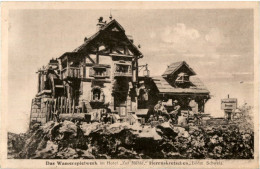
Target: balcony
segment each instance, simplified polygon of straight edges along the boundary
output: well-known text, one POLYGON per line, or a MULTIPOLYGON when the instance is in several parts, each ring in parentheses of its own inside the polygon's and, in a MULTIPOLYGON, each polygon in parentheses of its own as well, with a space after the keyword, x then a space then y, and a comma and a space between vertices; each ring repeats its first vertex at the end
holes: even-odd
POLYGON ((128 63, 117 63, 115 64, 114 77, 132 77, 132 72, 131 65, 128 63))
POLYGON ((76 67, 68 67, 70 68, 65 68, 61 71, 61 75, 63 80, 71 78, 79 78, 81 77, 80 72, 80 68, 76 67))
POLYGON ((97 79, 109 78, 110 76, 110 69, 108 68, 97 68, 93 69, 95 68, 90 68, 89 76, 92 77, 96 78, 97 79))
POLYGON ((98 78, 109 78, 109 76, 108 72, 104 71, 100 72, 99 71, 95 71, 95 74, 94 72, 93 77, 98 78))
POLYGON ((132 77, 132 72, 114 72, 114 76, 117 77, 132 77))

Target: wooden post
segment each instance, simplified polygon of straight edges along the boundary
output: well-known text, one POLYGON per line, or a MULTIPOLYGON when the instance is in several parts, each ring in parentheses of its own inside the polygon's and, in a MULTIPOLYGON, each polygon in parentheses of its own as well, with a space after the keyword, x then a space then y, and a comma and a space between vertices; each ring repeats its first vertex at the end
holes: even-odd
POLYGON ((114 111, 114 96, 111 96, 111 102, 109 106, 112 111, 114 111))
POLYGON ((47 121, 48 113, 49 113, 48 109, 49 105, 49 101, 47 101, 46 104, 46 109, 45 107, 46 112, 45 112, 44 116, 45 117, 41 117, 41 121, 43 121, 43 118, 47 119, 44 121, 46 122, 47 121))
POLYGON ((81 103, 82 107, 82 113, 85 113, 85 102, 82 101, 81 103))
POLYGON ((72 102, 73 102, 72 105, 73 103, 72 110, 73 115, 75 111, 75 99, 73 97, 72 102))
POLYGON ((52 116, 54 115, 52 114, 54 107, 54 99, 52 98, 51 102, 51 106, 50 119, 51 120, 54 118, 52 116))
POLYGON ((83 75, 82 75, 84 79, 86 76, 86 57, 85 55, 84 60, 83 71, 83 75))
POLYGON ((57 101, 56 108, 59 112, 59 104, 60 100, 58 96, 57 101))
POLYGON ((60 113, 61 111, 61 97, 59 97, 59 108, 58 106, 60 113))
POLYGON ((64 101, 63 103, 64 99, 62 95, 61 100, 61 107, 60 105, 61 109, 61 114, 63 114, 63 109, 64 101))
POLYGON ((127 96, 127 102, 126 100, 127 104, 127 113, 132 111, 131 102, 131 97, 129 96, 127 96))
POLYGON ((68 112, 68 98, 66 98, 66 99, 65 103, 66 101, 65 110, 66 115, 68 112))
POLYGON ((67 55, 67 78, 69 75, 70 67, 69 58, 67 55))
POLYGON ((53 115, 52 114, 54 107, 54 100, 52 98, 51 102, 50 111, 51 109, 50 114, 50 120, 53 120, 53 115))
POLYGON ((57 99, 54 99, 54 114, 56 111, 56 105, 57 99))
POLYGON ((71 114, 71 98, 69 98, 69 114, 71 114))
POLYGON ((58 59, 59 66, 58 64, 59 68, 60 73, 59 71, 59 76, 62 80, 62 74, 61 76, 62 72, 62 64, 60 59, 58 59))
POLYGON ((51 105, 51 101, 48 101, 47 109, 46 122, 49 121, 50 121, 50 117, 51 113, 50 115, 51 111, 51 108, 50 110, 51 105))
POLYGON ((136 84, 138 84, 138 58, 136 56, 136 66, 135 70, 136 72, 135 71, 136 75, 136 84))

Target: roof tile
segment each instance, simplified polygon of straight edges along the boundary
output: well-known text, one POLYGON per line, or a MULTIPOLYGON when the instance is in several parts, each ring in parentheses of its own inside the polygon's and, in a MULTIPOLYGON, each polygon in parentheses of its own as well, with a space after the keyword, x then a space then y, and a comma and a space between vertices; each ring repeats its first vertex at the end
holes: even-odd
POLYGON ((159 91, 159 92, 164 93, 196 93, 205 94, 209 94, 209 91, 204 85, 198 77, 191 76, 190 79, 192 86, 189 88, 180 88, 172 86, 166 81, 166 79, 161 76, 156 76, 158 77, 152 77, 153 80, 155 84, 159 91))

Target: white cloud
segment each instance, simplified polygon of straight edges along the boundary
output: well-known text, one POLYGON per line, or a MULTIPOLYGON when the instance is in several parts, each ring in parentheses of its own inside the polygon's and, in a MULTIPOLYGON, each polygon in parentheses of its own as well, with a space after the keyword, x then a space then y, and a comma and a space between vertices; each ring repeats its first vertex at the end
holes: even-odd
POLYGON ((191 28, 187 28, 185 24, 181 23, 179 23, 175 25, 170 27, 171 26, 166 27, 163 33, 162 34, 162 40, 167 43, 179 43, 181 41, 194 40, 200 37, 198 30, 191 28))
MULTIPOLYGON (((227 45, 229 42, 229 38, 225 36, 223 32, 219 28, 215 28, 209 29, 209 31, 205 33, 201 32, 196 29, 188 27, 184 24, 183 23, 179 23, 172 26, 168 26, 163 29, 161 35, 161 39, 163 48, 168 50, 169 51, 173 51, 180 54, 190 55, 192 57, 208 57, 217 58, 221 57, 218 54, 217 49, 222 45, 227 45)), ((233 56, 231 57, 235 57, 237 56, 233 56)))
POLYGON ((220 44, 224 44, 229 42, 229 39, 223 35, 223 33, 217 28, 212 28, 205 36, 205 40, 210 44, 215 46, 219 46, 220 44))

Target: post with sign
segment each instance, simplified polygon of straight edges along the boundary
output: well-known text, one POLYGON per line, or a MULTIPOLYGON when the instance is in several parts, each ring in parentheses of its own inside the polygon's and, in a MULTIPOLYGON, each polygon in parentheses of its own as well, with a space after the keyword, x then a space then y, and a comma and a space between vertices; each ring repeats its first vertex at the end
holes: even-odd
POLYGON ((221 109, 224 110, 225 113, 225 117, 229 120, 231 120, 231 115, 234 109, 235 110, 237 107, 237 99, 235 98, 229 98, 229 96, 228 94, 228 98, 224 99, 221 99, 221 109))

